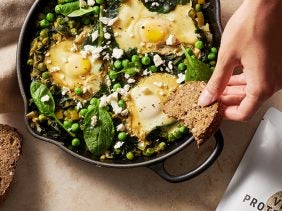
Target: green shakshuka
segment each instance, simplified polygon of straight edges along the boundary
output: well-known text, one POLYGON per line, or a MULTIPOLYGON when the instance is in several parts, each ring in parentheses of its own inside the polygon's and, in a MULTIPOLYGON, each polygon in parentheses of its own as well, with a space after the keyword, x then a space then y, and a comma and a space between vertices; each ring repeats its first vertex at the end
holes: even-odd
POLYGON ((29 110, 27 117, 33 130, 40 135, 62 142, 72 150, 89 156, 96 160, 113 159, 125 159, 132 160, 142 156, 154 156, 187 135, 189 130, 174 119, 166 115, 163 111, 163 106, 170 94, 179 86, 189 80, 208 80, 216 63, 217 48, 213 46, 212 37, 208 24, 204 17, 204 8, 208 8, 209 3, 204 0, 172 0, 168 1, 160 0, 78 0, 51 0, 38 16, 36 23, 36 35, 31 44, 28 62, 31 77, 30 90, 31 96, 29 110))

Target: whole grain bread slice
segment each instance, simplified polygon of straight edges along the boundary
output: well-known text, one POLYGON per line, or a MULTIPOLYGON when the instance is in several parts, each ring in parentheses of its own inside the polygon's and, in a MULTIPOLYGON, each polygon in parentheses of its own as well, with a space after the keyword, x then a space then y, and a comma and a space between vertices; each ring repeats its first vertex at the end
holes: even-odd
POLYGON ((206 85, 206 82, 194 81, 190 81, 182 85, 177 88, 169 97, 167 101, 164 105, 163 111, 171 117, 175 118, 183 124, 187 126, 190 130, 198 144, 199 145, 215 133, 219 127, 223 116, 223 106, 220 102, 216 102, 210 105, 211 106, 202 107, 198 105, 198 99, 202 91, 206 85))
POLYGON ((0 205, 2 201, 3 202, 7 195, 7 193, 9 189, 14 176, 16 165, 21 153, 22 137, 20 133, 14 128, 11 127, 7 125, 0 124, 0 205))

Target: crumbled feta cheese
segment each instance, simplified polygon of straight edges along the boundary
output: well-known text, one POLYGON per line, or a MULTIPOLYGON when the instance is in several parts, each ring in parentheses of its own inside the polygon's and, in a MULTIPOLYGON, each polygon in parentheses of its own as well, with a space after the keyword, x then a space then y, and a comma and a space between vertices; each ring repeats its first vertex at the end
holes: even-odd
POLYGON ((63 96, 67 94, 66 93, 70 91, 70 89, 66 87, 62 87, 61 92, 63 96))
POLYGON ((80 102, 78 102, 76 106, 76 107, 78 110, 82 108, 83 108, 82 103, 80 102))
POLYGON ((79 0, 79 4, 80 8, 83 8, 87 6, 87 5, 86 1, 82 0, 79 0))
POLYGON ((99 107, 102 107, 100 108, 107 106, 107 97, 108 96, 104 95, 100 98, 100 102, 99 107))
POLYGON ((128 109, 124 109, 121 113, 122 116, 127 116, 129 112, 128 109))
POLYGON ((57 66, 55 66, 51 68, 51 72, 56 72, 61 70, 61 68, 57 66))
POLYGON ((121 123, 122 124, 119 124, 116 128, 117 131, 125 131, 125 125, 121 123))
POLYGON ((161 57, 157 54, 155 56, 154 54, 153 60, 156 67, 157 67, 163 64, 164 62, 161 57))
POLYGON ((97 29, 96 31, 95 31, 91 34, 92 42, 93 42, 99 37, 99 33, 97 29))
POLYGON ((149 74, 148 68, 147 70, 146 68, 143 72, 143 75, 146 76, 149 74))
POLYGON ((181 73, 179 74, 178 75, 178 79, 175 81, 179 84, 180 84, 184 82, 185 80, 185 74, 181 73))
POLYGON ((47 102, 50 100, 50 97, 47 95, 43 95, 45 96, 41 97, 41 102, 44 102, 42 103, 47 102))
POLYGON ((112 57, 118 59, 119 59, 123 56, 124 52, 123 50, 118 48, 114 48, 113 50, 112 57))
POLYGON ((107 96, 107 103, 116 102, 117 102, 118 98, 118 92, 113 92, 113 93, 107 96))
POLYGON ((90 6, 94 6, 95 4, 95 0, 87 0, 87 4, 90 6))
POLYGON ((97 120, 98 122, 97 115, 96 117, 95 115, 91 117, 91 126, 94 127, 97 125, 97 120))
POLYGON ((130 77, 130 75, 126 73, 125 75, 124 73, 124 77, 127 79, 131 78, 130 77))
POLYGON ((111 80, 108 75, 105 77, 106 86, 107 85, 109 88, 111 85, 111 80))
POLYGON ((169 61, 168 66, 169 70, 172 70, 173 68, 173 62, 171 61, 169 61))
POLYGON ((166 41, 166 45, 173 46, 171 45, 175 45, 177 40, 176 39, 175 35, 171 34, 170 34, 166 41))
POLYGON ((137 82, 136 81, 136 80, 132 78, 129 78, 127 81, 129 84, 137 82))
POLYGON ((130 85, 126 84, 123 88, 119 89, 118 92, 120 95, 124 96, 128 95, 130 87, 130 85))
POLYGON ((117 141, 119 142, 116 142, 115 146, 114 144, 114 149, 119 149, 124 143, 125 142, 117 141))
POLYGON ((100 19, 99 19, 102 23, 106 25, 111 26, 118 20, 118 17, 113 18, 113 19, 105 17, 100 17, 100 19))
POLYGON ((107 32, 107 33, 104 34, 104 38, 106 39, 110 39, 111 38, 111 34, 107 32))

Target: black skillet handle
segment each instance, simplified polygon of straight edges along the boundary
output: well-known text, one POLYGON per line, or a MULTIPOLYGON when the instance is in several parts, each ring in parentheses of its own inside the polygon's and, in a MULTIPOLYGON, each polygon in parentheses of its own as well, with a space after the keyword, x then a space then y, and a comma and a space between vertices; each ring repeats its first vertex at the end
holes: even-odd
POLYGON ((213 164, 220 154, 223 148, 224 144, 224 142, 222 134, 220 130, 218 130, 214 135, 216 143, 212 153, 210 155, 205 161, 196 168, 188 172, 181 175, 172 175, 168 173, 164 166, 164 161, 154 164, 148 167, 150 168, 154 171, 161 177, 167 181, 173 183, 177 183, 185 181, 193 178, 199 175, 200 174, 213 164))

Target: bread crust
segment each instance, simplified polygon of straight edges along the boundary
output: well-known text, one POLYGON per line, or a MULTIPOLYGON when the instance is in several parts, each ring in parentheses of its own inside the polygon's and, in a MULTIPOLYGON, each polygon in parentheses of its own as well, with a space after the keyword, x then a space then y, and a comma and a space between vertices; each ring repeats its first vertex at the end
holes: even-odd
POLYGON ((217 131, 220 125, 221 121, 223 117, 223 106, 221 102, 215 102, 208 106, 204 107, 198 106, 198 100, 200 95, 206 84, 205 82, 195 81, 189 81, 177 88, 170 96, 164 106, 163 111, 171 117, 176 118, 180 122, 188 127, 195 138, 196 139, 198 146, 211 136, 217 131))
POLYGON ((15 172, 16 165, 20 157, 22 145, 22 135, 14 128, 7 125, 0 124, 0 204, 2 203, 7 196, 8 191, 10 188, 15 172))

